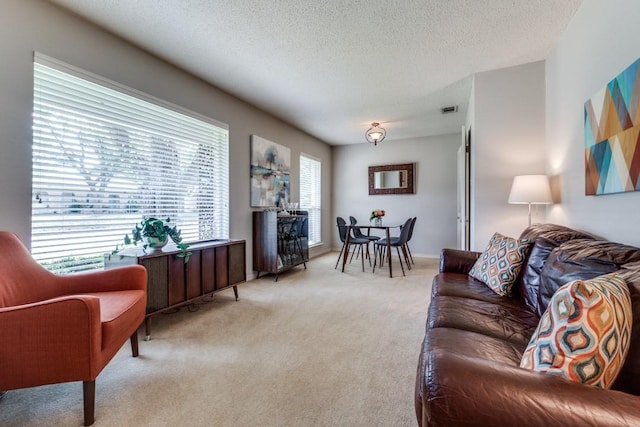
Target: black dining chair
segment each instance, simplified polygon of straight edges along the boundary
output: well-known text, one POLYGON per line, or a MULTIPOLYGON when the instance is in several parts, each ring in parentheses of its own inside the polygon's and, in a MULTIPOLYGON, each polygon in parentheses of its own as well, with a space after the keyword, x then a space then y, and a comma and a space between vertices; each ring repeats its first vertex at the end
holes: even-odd
POLYGON ((405 247, 408 253, 411 263, 415 265, 415 263, 412 257, 412 254, 409 247, 409 242, 411 241, 413 234, 413 232, 417 218, 418 217, 414 217, 412 222, 411 223, 408 238, 405 247))
MULTIPOLYGON (((374 242, 380 239, 380 237, 375 235, 368 235, 370 234, 365 235, 360 228, 352 228, 352 236, 356 238, 369 240, 369 242, 374 242)), ((351 225, 357 225, 357 220, 355 217, 351 216, 349 217, 351 225)), ((369 248, 367 243, 367 254, 369 254, 369 248)))
MULTIPOLYGON (((345 251, 347 253, 343 256, 348 256, 349 249, 346 245, 346 243, 348 228, 345 220, 341 217, 337 217, 337 224, 340 238, 343 244, 335 267, 336 269, 345 251)), ((367 239, 356 238, 352 236, 349 240, 349 244, 358 246, 354 251, 359 250, 362 254, 362 269, 364 273, 364 257, 363 246, 365 246, 367 253, 367 257, 369 257, 368 250, 368 246, 367 246, 370 241, 367 239)), ((352 252, 351 258, 353 258, 353 254, 352 252)), ((371 266, 371 262, 369 258, 369 262, 371 266)))
MULTIPOLYGON (((404 267, 400 253, 401 249, 409 270, 411 269, 406 250, 406 244, 409 235, 411 222, 414 221, 414 218, 410 218, 406 220, 401 229, 400 235, 389 240, 389 246, 396 248, 403 275, 405 277, 405 272, 404 267)), ((387 239, 386 238, 375 241, 374 248, 374 260, 373 273, 375 270, 379 256, 380 256, 381 267, 383 265, 382 256, 383 251, 385 251, 387 246, 387 239)))
MULTIPOLYGON (((412 255, 410 251, 408 243, 412 236, 415 223, 418 217, 414 217, 410 223, 409 234, 407 242, 404 246, 403 254, 405 255, 405 261, 409 269, 412 269, 411 264, 415 264, 413 260, 412 255)), ((384 260, 386 256, 386 239, 384 239, 380 242, 384 244, 378 254, 379 259, 381 268, 384 264, 384 260)), ((397 243, 401 236, 395 236, 390 238, 392 243, 397 243)), ((402 230, 404 226, 403 224, 400 228, 402 230)))

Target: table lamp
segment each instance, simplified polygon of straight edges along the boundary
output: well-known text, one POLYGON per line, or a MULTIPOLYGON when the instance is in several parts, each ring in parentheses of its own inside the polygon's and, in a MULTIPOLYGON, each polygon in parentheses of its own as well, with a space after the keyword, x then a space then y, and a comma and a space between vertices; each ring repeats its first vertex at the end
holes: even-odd
POLYGON ((547 175, 522 175, 520 176, 515 176, 512 185, 508 200, 509 204, 528 204, 528 219, 529 227, 531 224, 531 204, 553 204, 549 182, 547 175))

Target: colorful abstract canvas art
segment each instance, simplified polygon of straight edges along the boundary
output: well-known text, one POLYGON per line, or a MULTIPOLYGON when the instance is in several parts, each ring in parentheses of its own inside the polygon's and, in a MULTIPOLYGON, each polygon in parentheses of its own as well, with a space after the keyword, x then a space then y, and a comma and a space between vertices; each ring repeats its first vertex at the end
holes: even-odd
POLYGON ((640 79, 638 75, 640 71, 640 58, 612 80, 600 91, 585 103, 584 114, 585 149, 585 195, 596 195, 625 192, 640 190, 640 79))
POLYGON ((290 150, 289 148, 255 135, 251 135, 251 163, 250 168, 251 172, 251 207, 284 207, 286 203, 290 201, 290 171, 291 167, 290 150))

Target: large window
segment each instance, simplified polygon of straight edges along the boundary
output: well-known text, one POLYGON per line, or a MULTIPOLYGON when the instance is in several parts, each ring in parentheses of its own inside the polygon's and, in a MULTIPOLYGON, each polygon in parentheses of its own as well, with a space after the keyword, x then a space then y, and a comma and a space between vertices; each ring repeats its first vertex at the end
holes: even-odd
POLYGON ((300 208, 309 212, 309 219, 308 223, 309 235, 308 239, 309 245, 317 244, 321 243, 321 161, 304 154, 300 154, 300 208))
POLYGON ((184 242, 216 238, 229 238, 228 190, 229 170, 228 126, 222 124, 43 56, 36 53, 34 64, 32 253, 37 260, 52 271, 66 273, 102 267, 103 254, 111 252, 143 217, 150 216, 171 220, 181 231, 184 242))

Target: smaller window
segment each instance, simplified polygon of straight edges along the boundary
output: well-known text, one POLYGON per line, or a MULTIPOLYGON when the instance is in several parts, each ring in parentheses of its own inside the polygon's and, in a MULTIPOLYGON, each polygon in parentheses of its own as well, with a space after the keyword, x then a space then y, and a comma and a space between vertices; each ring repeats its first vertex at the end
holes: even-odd
POLYGON ((300 154, 300 208, 309 212, 309 235, 308 239, 309 245, 312 245, 321 243, 321 161, 306 155, 300 154))

